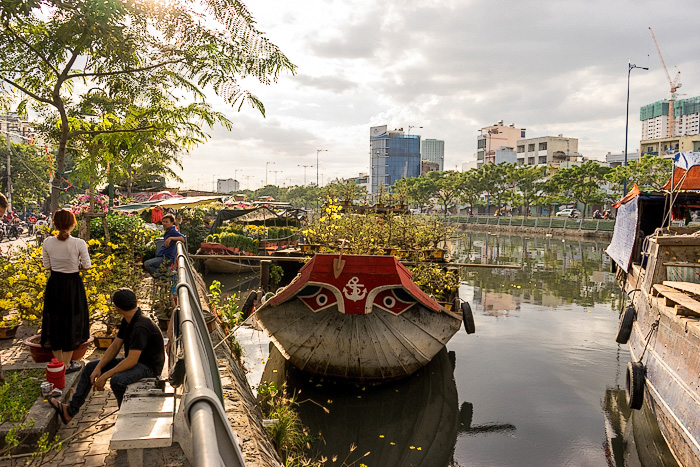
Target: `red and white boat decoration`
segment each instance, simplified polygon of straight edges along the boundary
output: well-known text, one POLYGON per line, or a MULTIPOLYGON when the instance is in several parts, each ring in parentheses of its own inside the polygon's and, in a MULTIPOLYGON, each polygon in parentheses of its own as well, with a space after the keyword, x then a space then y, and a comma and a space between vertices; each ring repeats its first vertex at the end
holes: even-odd
POLYGON ((377 381, 395 379, 409 375, 429 362, 459 329, 462 322, 462 311, 447 310, 412 282, 410 272, 393 256, 316 254, 300 271, 296 278, 287 286, 261 305, 256 312, 257 318, 282 354, 299 369, 316 374, 360 381, 377 381))

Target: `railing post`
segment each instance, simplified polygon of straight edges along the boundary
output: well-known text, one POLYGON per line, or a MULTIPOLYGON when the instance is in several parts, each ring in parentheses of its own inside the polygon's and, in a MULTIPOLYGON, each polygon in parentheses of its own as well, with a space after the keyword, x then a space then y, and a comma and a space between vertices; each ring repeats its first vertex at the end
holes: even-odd
POLYGON ((270 270, 272 262, 271 260, 260 260, 260 286, 264 292, 268 292, 269 290, 270 270))
POLYGON ((565 217, 564 220, 563 230, 564 229, 566 229, 568 218, 569 217, 565 217))
POLYGON ((598 219, 596 225, 596 233, 599 229, 600 219, 598 219))
POLYGON ((538 219, 540 218, 536 217, 535 219, 535 223, 534 227, 537 228, 538 226, 538 219))
POLYGON ((552 227, 553 219, 550 215, 549 220, 549 226, 550 230, 552 227))

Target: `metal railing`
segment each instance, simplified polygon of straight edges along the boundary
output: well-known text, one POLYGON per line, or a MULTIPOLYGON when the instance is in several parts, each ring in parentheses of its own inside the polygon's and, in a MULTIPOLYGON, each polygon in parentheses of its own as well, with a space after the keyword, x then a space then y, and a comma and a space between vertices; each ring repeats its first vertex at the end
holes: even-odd
POLYGON ((480 216, 449 216, 449 221, 462 224, 475 225, 492 225, 541 228, 592 231, 612 232, 614 229, 615 221, 606 219, 581 219, 564 217, 502 216, 480 216))
POLYGON ((245 465, 236 437, 229 424, 223 405, 223 392, 214 349, 206 325, 190 262, 184 244, 177 242, 177 261, 178 281, 176 287, 179 308, 178 321, 183 350, 186 372, 183 394, 183 404, 185 417, 189 426, 193 450, 192 463, 197 466, 207 467, 222 466, 238 467, 245 465))

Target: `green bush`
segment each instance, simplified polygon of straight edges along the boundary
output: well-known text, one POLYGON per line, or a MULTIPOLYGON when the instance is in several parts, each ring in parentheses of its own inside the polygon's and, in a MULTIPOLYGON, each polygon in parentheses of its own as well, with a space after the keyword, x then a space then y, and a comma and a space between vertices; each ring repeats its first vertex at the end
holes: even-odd
MULTIPOLYGON (((137 252, 145 256, 149 254, 151 249, 155 255, 155 247, 152 241, 163 234, 159 231, 150 229, 146 227, 145 223, 139 216, 126 214, 111 214, 106 217, 110 240, 113 244, 134 247, 137 252)), ((95 218, 90 221, 90 238, 99 240, 104 242, 105 238, 103 223, 102 218, 95 218)))
POLYGON ((238 250, 253 253, 258 253, 258 241, 245 236, 233 233, 221 233, 219 236, 221 244, 231 248, 240 248, 238 250))

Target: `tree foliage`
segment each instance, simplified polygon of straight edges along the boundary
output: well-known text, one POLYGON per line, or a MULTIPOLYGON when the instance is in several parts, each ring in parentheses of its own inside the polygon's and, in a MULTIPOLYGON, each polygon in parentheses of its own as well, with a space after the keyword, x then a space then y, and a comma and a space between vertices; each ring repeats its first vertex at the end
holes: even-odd
POLYGON ((628 187, 635 182, 642 191, 653 190, 660 190, 669 179, 672 167, 672 161, 655 155, 644 154, 639 160, 628 161, 628 166, 621 165, 614 168, 605 175, 605 179, 613 184, 612 190, 617 194, 622 194, 622 187, 624 179, 628 181, 628 187))
MULTIPOLYGON (((179 112, 187 107, 178 103, 186 97, 189 102, 205 103, 205 89, 211 89, 239 111, 246 102, 264 115, 264 106, 258 98, 241 86, 242 78, 248 77, 269 85, 285 70, 294 72, 295 66, 258 30, 248 9, 238 0, 163 1, 109 0, 32 0, 24 2, 0 0, 0 75, 5 89, 18 93, 18 111, 23 112, 30 103, 48 122, 55 122, 54 131, 49 133, 57 144, 56 167, 59 181, 65 169, 65 160, 68 143, 76 138, 105 134, 159 132, 164 120, 129 118, 129 112, 124 112, 104 127, 85 125, 78 116, 95 88, 110 100, 130 99, 140 107, 149 109, 169 100, 179 112)), ((205 106, 188 116, 200 124, 207 123, 209 109, 205 106)), ((53 183, 51 195, 52 208, 57 208, 59 184, 53 183)), ((5 96, 0 103, 7 105, 12 101, 5 96)))

